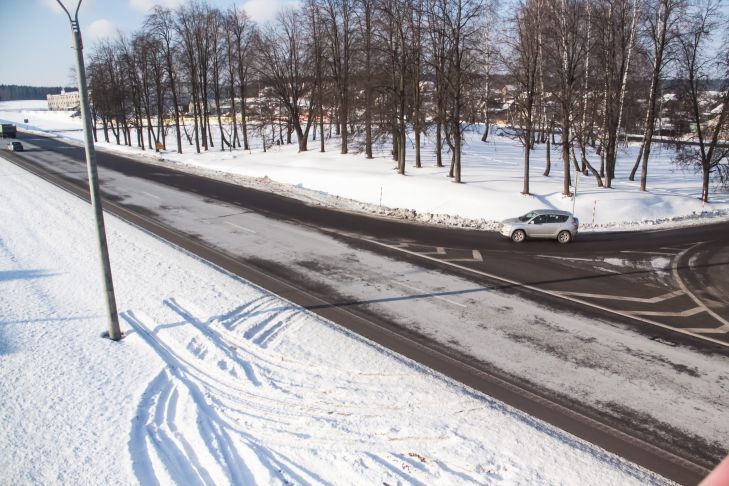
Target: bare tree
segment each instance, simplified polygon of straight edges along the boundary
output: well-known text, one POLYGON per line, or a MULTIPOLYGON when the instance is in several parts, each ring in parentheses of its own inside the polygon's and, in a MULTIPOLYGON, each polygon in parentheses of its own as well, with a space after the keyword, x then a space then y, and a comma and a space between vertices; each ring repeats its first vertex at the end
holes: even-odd
POLYGON ((611 187, 611 183, 615 176, 615 167, 617 156, 619 134, 622 123, 623 110, 627 80, 634 44, 640 0, 614 0, 604 0, 599 3, 594 17, 596 24, 597 44, 604 80, 604 120, 601 144, 604 150, 605 180, 605 187, 611 187))
POLYGON ((177 76, 174 59, 175 55, 175 42, 174 38, 175 32, 175 25, 172 12, 168 9, 156 5, 145 21, 145 28, 159 41, 171 94, 173 107, 173 111, 175 118, 175 124, 177 148, 178 153, 182 153, 180 117, 177 81, 177 76))
POLYGON ((362 43, 361 46, 364 56, 364 71, 363 75, 364 81, 365 101, 364 112, 365 134, 365 152, 366 158, 370 159, 374 156, 372 150, 373 138, 372 128, 373 122, 373 113, 374 109, 373 104, 374 93, 371 73, 372 73, 374 50, 373 42, 374 32, 373 34, 374 24, 373 16, 375 13, 375 0, 359 0, 359 8, 356 10, 359 14, 359 25, 360 35, 362 43))
POLYGON ((644 125, 643 139, 639 153, 629 179, 634 180, 636 172, 642 160, 640 189, 645 192, 647 185, 648 163, 655 126, 657 107, 657 101, 663 70, 669 60, 664 54, 677 35, 676 24, 679 18, 677 14, 683 7, 683 2, 679 0, 658 0, 651 2, 648 6, 648 11, 645 17, 645 30, 650 49, 649 55, 652 66, 652 74, 644 125))
POLYGON ((451 139, 452 158, 450 174, 456 183, 461 183, 461 157, 464 124, 462 118, 466 99, 465 95, 468 82, 473 79, 472 74, 478 63, 477 51, 481 37, 481 13, 485 4, 480 0, 431 0, 429 7, 429 29, 441 30, 444 40, 443 63, 437 60, 433 63, 444 71, 441 74, 446 92, 446 115, 448 127, 447 133, 451 139))
POLYGON ((720 137, 725 127, 729 122, 729 48, 726 41, 716 53, 710 44, 711 35, 723 24, 719 8, 720 3, 713 0, 701 0, 692 5, 682 22, 678 56, 682 83, 681 98, 695 130, 690 139, 697 145, 680 145, 674 161, 680 164, 696 167, 702 172, 702 201, 708 202, 711 176, 715 172, 724 183, 728 180, 724 177, 729 173, 729 147, 720 144, 720 137), (723 80, 719 96, 712 96, 708 92, 709 81, 712 73, 720 75, 723 80), (719 66, 719 72, 715 71, 715 66, 719 66))
POLYGON ((228 12, 228 20, 227 29, 231 32, 234 43, 235 61, 237 68, 241 115, 241 127, 243 138, 243 146, 244 150, 250 150, 247 126, 247 88, 249 72, 253 64, 252 48, 257 38, 257 29, 243 10, 233 7, 228 12))
POLYGON ((517 6, 515 16, 512 20, 513 29, 511 49, 503 53, 508 57, 504 62, 518 86, 519 90, 515 100, 519 125, 517 132, 524 149, 523 161, 524 167, 523 185, 522 194, 530 194, 529 179, 530 153, 532 149, 535 104, 537 92, 537 84, 539 61, 539 34, 541 27, 538 23, 540 19, 537 0, 524 0, 517 6))
POLYGON ((352 52, 352 45, 355 31, 353 0, 323 0, 322 7, 325 29, 328 39, 326 46, 328 51, 328 59, 336 88, 338 107, 338 124, 341 137, 341 154, 348 154, 348 126, 350 107, 350 71, 352 52))
MULTIPOLYGON (((198 64, 195 37, 195 33, 198 28, 198 21, 197 14, 191 7, 182 5, 175 11, 175 22, 174 26, 177 34, 180 40, 183 62, 187 71, 188 81, 190 88, 190 96, 193 114, 193 132, 196 152, 200 154, 200 142, 199 125, 201 124, 200 103, 199 101, 200 93, 198 72, 200 68, 198 64)), ((205 144, 205 134, 203 131, 203 143, 205 144)))
POLYGON ((548 2, 545 9, 545 46, 544 51, 549 57, 554 70, 557 83, 556 95, 559 100, 560 107, 561 151, 564 170, 563 195, 571 195, 570 158, 572 120, 577 98, 577 85, 587 51, 584 32, 585 6, 581 0, 559 0, 548 2))
POLYGON ((313 119, 311 115, 313 107, 313 75, 310 59, 305 40, 307 33, 298 18, 298 12, 290 10, 279 12, 276 23, 263 30, 258 47, 259 58, 256 68, 265 84, 271 87, 280 102, 286 109, 298 139, 299 151, 306 151, 309 131, 313 119))

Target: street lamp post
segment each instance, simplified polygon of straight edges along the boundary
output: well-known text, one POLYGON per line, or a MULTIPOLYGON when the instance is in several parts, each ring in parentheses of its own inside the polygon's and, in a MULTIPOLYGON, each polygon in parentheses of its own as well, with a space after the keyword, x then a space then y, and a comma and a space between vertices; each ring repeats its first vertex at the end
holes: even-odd
POLYGON ((79 93, 84 132, 85 152, 91 202, 94 214, 97 232, 99 256, 101 261, 106 298, 106 307, 109 323, 108 337, 116 342, 122 338, 118 319, 104 222, 102 205, 100 196, 94 146, 92 135, 92 122, 90 112, 83 56, 83 48, 78 16, 81 0, 79 0, 73 18, 61 0, 56 0, 65 12, 70 22, 76 56, 76 63, 79 93))

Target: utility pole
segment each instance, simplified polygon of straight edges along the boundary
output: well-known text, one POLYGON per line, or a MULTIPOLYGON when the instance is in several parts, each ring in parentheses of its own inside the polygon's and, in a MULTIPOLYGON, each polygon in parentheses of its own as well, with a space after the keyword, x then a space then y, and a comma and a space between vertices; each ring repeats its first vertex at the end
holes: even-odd
POLYGON ((101 263, 106 299, 106 308, 108 316, 108 338, 116 342, 122 338, 119 324, 115 299, 103 214, 103 210, 100 197, 94 145, 92 134, 92 122, 90 112, 84 65, 82 40, 78 18, 78 12, 82 1, 79 0, 73 18, 67 9, 60 0, 56 0, 65 12, 70 21, 76 58, 76 63, 79 93, 84 133, 84 140, 90 196, 97 230, 99 255, 101 263))

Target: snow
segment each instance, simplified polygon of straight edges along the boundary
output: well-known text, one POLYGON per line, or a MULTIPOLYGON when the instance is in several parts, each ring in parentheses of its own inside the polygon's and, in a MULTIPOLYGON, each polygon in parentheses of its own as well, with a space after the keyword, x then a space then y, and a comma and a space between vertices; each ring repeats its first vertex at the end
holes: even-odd
POLYGON ((662 483, 663 479, 394 354, 292 304, 188 254, 116 218, 106 216, 116 293, 126 337, 118 344, 99 337, 105 325, 90 210, 86 204, 6 162, 0 161, 0 461, 3 483, 97 483, 110 484, 190 482, 221 483, 386 483, 631 484, 662 483))
MULTIPOLYGON (((592 176, 580 176, 576 200, 562 195, 562 175, 560 153, 555 149, 552 154, 552 176, 543 176, 545 161, 544 147, 540 147, 532 153, 531 196, 521 196, 523 179, 522 148, 517 141, 492 133, 488 143, 480 142, 479 127, 465 134, 467 142, 463 151, 463 176, 465 184, 454 184, 446 177, 448 168, 436 168, 432 139, 426 136, 422 151, 424 168, 413 168, 414 150, 409 146, 407 176, 398 175, 388 155, 389 146, 379 145, 374 160, 367 160, 363 154, 340 155, 336 138, 327 141, 327 153, 318 152, 318 141, 310 141, 308 152, 298 154, 295 144, 274 147, 266 153, 261 150, 260 140, 253 138, 252 151, 221 152, 218 147, 202 154, 194 154, 194 147, 184 145, 184 155, 172 150, 162 153, 103 142, 96 144, 99 149, 132 155, 150 163, 161 164, 299 198, 313 204, 322 204, 342 209, 430 223, 498 231, 501 220, 521 214, 536 208, 573 209, 580 222, 582 231, 667 228, 729 219, 729 193, 716 190, 707 205, 700 202, 701 182, 699 174, 675 166, 671 161, 672 150, 656 146, 652 151, 647 192, 639 191, 639 181, 627 181, 639 148, 633 144, 621 151, 617 164, 617 176, 611 189, 598 189, 592 176)), ((49 133, 79 142, 82 138, 80 118, 70 118, 70 112, 50 112, 39 109, 43 102, 0 102, 0 119, 18 122, 28 119, 28 124, 19 124, 20 129, 49 133)), ((171 131, 168 140, 171 150, 174 140, 171 131)), ((600 165, 598 158, 592 153, 592 163, 600 165)), ((218 137, 217 125, 211 130, 218 137)))

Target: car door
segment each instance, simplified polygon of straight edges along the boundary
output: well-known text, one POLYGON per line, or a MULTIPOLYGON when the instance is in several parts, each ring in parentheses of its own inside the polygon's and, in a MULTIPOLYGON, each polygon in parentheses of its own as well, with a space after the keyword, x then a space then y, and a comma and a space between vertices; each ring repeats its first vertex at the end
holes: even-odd
POLYGON ((547 215, 542 214, 538 216, 531 220, 527 227, 527 234, 531 237, 540 238, 545 236, 545 226, 547 226, 547 215))
POLYGON ((542 225, 544 230, 544 237, 555 237, 559 231, 561 227, 561 221, 562 217, 560 215, 552 214, 547 215, 547 219, 546 223, 542 225))

